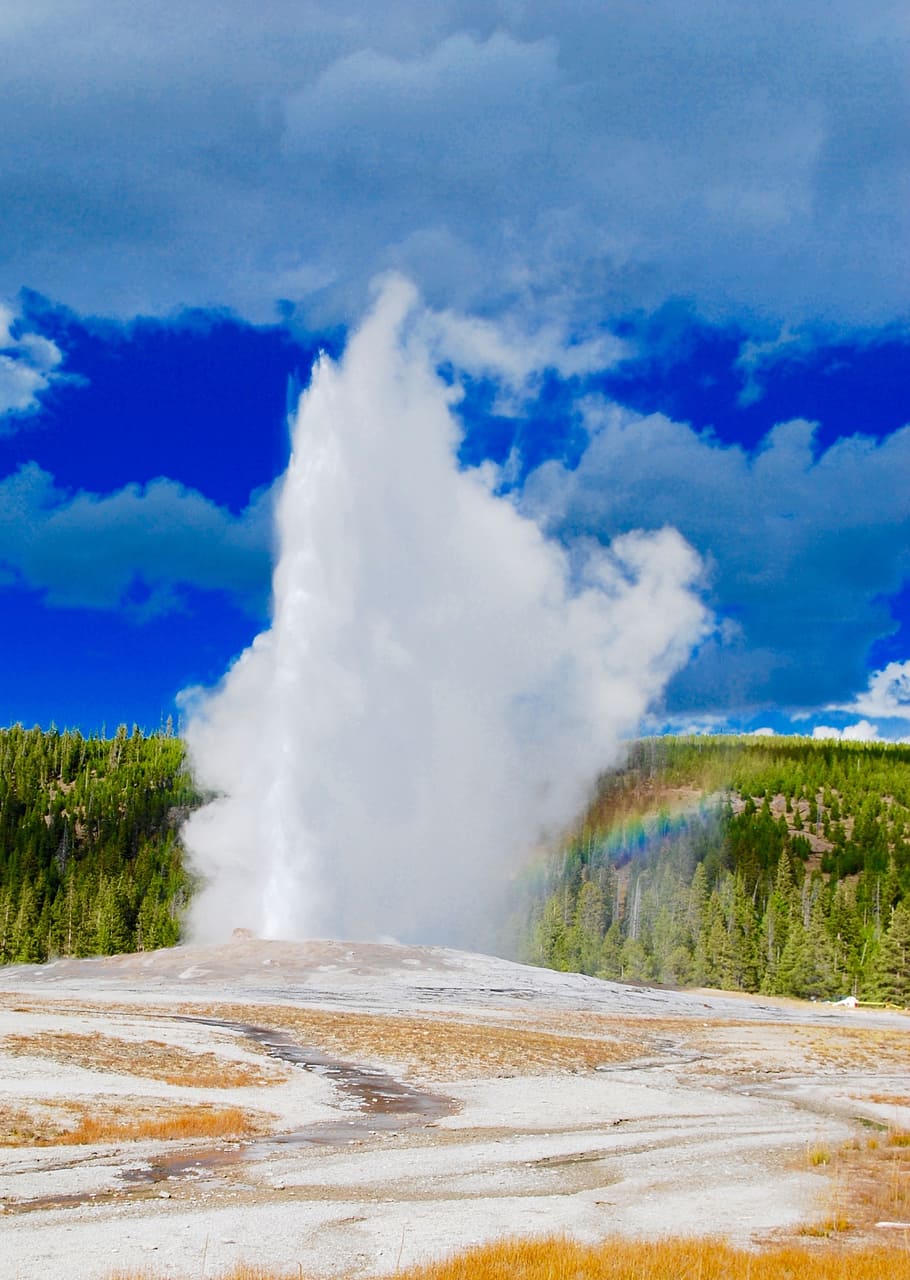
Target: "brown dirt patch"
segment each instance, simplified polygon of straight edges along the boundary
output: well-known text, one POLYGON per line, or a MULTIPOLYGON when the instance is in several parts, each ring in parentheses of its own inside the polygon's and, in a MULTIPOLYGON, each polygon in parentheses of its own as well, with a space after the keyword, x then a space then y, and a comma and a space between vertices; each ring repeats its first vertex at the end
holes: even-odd
POLYGON ((181 1012, 233 1021, 250 1021, 287 1032, 333 1056, 368 1062, 393 1062, 415 1078, 430 1081, 587 1070, 612 1063, 630 1062, 648 1053, 653 1041, 650 1027, 634 1036, 616 1027, 613 1035, 562 1034, 494 1023, 482 1025, 442 1018, 332 1012, 279 1006, 218 1005, 184 1006, 181 1012))
POLYGON ((910 1072, 910 1037, 907 1033, 908 1028, 889 1030, 866 1028, 838 1028, 799 1027, 791 1029, 795 1043, 804 1049, 809 1060, 822 1066, 846 1069, 893 1068, 910 1072))
POLYGON ((212 1052, 196 1052, 155 1040, 129 1040, 98 1034, 84 1034, 72 1032, 43 1032, 29 1035, 20 1034, 8 1035, 2 1040, 2 1048, 14 1054, 45 1058, 93 1070, 149 1078, 172 1085, 208 1088, 262 1087, 278 1083, 287 1078, 287 1072, 276 1064, 265 1067, 227 1059, 212 1052))

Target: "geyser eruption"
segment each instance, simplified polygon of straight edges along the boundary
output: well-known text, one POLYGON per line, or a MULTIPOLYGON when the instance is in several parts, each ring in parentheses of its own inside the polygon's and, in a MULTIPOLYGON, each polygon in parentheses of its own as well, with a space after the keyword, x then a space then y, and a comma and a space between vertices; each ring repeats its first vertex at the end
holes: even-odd
POLYGON ((322 357, 296 412, 291 459, 277 508, 278 555, 273 584, 273 621, 231 668, 220 687, 197 701, 186 729, 197 779, 219 797, 191 817, 184 833, 193 866, 204 878, 190 917, 195 938, 214 941, 242 924, 267 937, 344 936, 479 944, 492 898, 524 851, 574 816, 594 775, 606 765, 704 630, 706 614, 692 587, 701 565, 676 531, 627 534, 608 549, 593 543, 566 551, 494 491, 493 469, 461 470, 454 459, 460 432, 450 408, 452 393, 435 372, 416 295, 408 283, 393 279, 337 364, 322 357))

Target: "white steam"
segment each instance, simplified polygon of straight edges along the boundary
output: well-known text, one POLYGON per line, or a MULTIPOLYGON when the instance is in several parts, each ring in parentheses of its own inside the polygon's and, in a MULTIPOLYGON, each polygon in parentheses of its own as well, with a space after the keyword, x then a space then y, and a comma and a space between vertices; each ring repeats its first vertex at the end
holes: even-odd
POLYGON ((272 624, 235 663, 218 689, 197 701, 186 729, 198 781, 221 796, 191 817, 184 833, 192 864, 205 881, 193 905, 191 927, 199 940, 217 939, 244 925, 269 938, 316 935, 482 942, 492 902, 524 851, 574 815, 596 773, 605 766, 706 628, 706 613, 693 589, 701 562, 675 530, 626 534, 606 549, 594 542, 567 552, 493 490, 490 470, 460 470, 454 458, 459 429, 449 407, 451 393, 434 372, 413 289, 394 279, 337 364, 323 357, 298 407, 291 459, 277 510, 278 549, 272 624))

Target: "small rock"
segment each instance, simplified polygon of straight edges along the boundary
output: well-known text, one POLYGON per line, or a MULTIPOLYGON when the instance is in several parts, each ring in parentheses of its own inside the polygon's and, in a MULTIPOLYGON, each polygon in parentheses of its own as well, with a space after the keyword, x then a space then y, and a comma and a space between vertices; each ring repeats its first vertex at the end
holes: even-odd
POLYGON ((158 1191, 158 1197, 164 1199, 168 1199, 172 1198, 171 1193, 165 1190, 158 1191))

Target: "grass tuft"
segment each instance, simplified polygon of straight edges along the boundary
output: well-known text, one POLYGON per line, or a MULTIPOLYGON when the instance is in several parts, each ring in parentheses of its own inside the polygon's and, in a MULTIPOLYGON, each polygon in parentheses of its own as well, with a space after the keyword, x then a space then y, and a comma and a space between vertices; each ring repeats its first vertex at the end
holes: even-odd
POLYGON ((820 1222, 803 1227, 798 1234, 826 1237, 836 1234, 852 1233, 866 1237, 876 1231, 876 1224, 882 1221, 906 1220, 910 1211, 910 1134, 903 1131, 892 1131, 880 1139, 872 1136, 863 1143, 856 1139, 850 1140, 831 1152, 822 1147, 808 1148, 808 1164, 814 1167, 823 1166, 833 1179, 834 1207, 828 1217, 820 1222))
POLYGON ((110 1119, 103 1116, 83 1116, 76 1128, 66 1134, 66 1141, 78 1145, 125 1141, 154 1140, 182 1140, 194 1138, 237 1138, 249 1133, 252 1127, 250 1118, 242 1109, 234 1107, 222 1108, 194 1106, 176 1109, 142 1119, 110 1119))
POLYGON ((267 1127, 260 1118, 238 1107, 218 1107, 207 1104, 177 1106, 118 1100, 101 1111, 95 1106, 71 1102, 61 1104, 47 1101, 30 1107, 13 1108, 0 1105, 0 1146, 10 1147, 76 1145, 90 1145, 113 1142, 150 1140, 235 1139, 266 1131, 267 1127))

